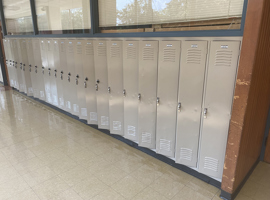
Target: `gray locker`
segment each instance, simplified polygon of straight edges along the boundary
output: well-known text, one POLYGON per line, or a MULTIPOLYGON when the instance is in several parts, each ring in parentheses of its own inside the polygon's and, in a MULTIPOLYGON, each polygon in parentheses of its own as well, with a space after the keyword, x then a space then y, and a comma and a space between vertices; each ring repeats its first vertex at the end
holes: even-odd
POLYGON ((95 70, 96 86, 95 84, 96 92, 97 103, 98 123, 98 127, 102 129, 109 129, 109 104, 108 83, 108 79, 107 60, 106 45, 106 41, 98 40, 94 42, 94 60, 95 70))
POLYGON ((87 114, 86 99, 85 94, 86 96, 84 82, 85 80, 83 68, 83 62, 84 56, 83 52, 85 52, 85 45, 86 41, 84 40, 77 40, 76 45, 75 53, 75 57, 76 63, 75 61, 76 80, 77 96, 78 100, 79 110, 79 118, 87 120, 87 114))
POLYGON ((96 84, 95 77, 94 55, 93 42, 92 40, 91 40, 85 40, 84 44, 84 48, 83 55, 84 56, 83 63, 84 81, 85 93, 85 97, 88 114, 87 112, 87 123, 90 124, 98 124, 97 112, 97 108, 95 84, 96 84))
POLYGON ((137 96, 138 96, 138 74, 139 60, 138 62, 139 54, 139 41, 123 41, 123 81, 124 109, 124 137, 131 140, 138 142, 138 104, 139 104, 137 96))
POLYGON ((59 60, 59 51, 57 43, 55 44, 53 39, 51 39, 47 41, 48 46, 47 53, 48 63, 48 67, 49 73, 48 73, 50 81, 50 86, 52 102, 53 105, 58 107, 58 100, 57 87, 57 83, 56 79, 55 74, 57 67, 56 65, 58 64, 57 60, 59 60))
POLYGON ((158 78, 157 103, 157 111, 156 134, 156 152, 163 155, 174 158, 175 154, 176 123, 177 103, 178 84, 179 76, 180 54, 180 41, 160 41, 159 44, 158 74, 158 78))
MULTIPOLYGON (((57 89, 58 93, 59 107, 64 110, 66 110, 65 101, 65 97, 64 99, 65 94, 65 90, 64 86, 67 85, 68 80, 66 79, 68 72, 67 68, 66 51, 67 40, 63 39, 62 39, 60 40, 59 41, 59 68, 57 68, 57 89)), ((57 41, 56 39, 55 41, 57 41)))
POLYGON ((176 163, 178 163, 192 167, 197 167, 198 149, 201 120, 201 112, 205 73, 207 53, 208 46, 206 41, 182 41, 182 47, 179 83, 178 101, 177 124, 177 129, 176 152, 175 156, 176 158, 176 163))
POLYGON ((122 41, 107 41, 107 54, 108 78, 108 82, 109 104, 109 108, 110 128, 110 132, 113 134, 123 135, 124 106, 123 93, 123 58, 122 41))
POLYGON ((40 51, 41 55, 42 69, 43 78, 45 91, 46 101, 47 102, 51 104, 52 104, 52 97, 50 83, 50 78, 51 70, 49 69, 48 56, 48 40, 46 39, 40 39, 40 51))
POLYGON ((28 62, 29 69, 31 80, 32 85, 33 95, 35 98, 39 98, 39 93, 37 81, 38 81, 34 66, 35 66, 34 62, 34 58, 33 49, 32 39, 27 39, 26 42, 27 46, 27 50, 28 62))
POLYGON ((10 52, 10 48, 9 41, 7 39, 3 39, 3 44, 5 53, 6 63, 7 68, 9 77, 10 85, 12 87, 14 87, 14 72, 12 64, 10 52))
POLYGON ((66 78, 67 78, 68 81, 65 83, 67 83, 64 87, 65 91, 65 95, 64 97, 66 101, 66 107, 67 111, 73 114, 78 116, 79 114, 79 106, 77 100, 77 94, 76 81, 75 62, 75 56, 76 40, 72 39, 69 39, 67 45, 67 52, 66 50, 67 58, 67 69, 68 69, 66 78))
POLYGON ((34 58, 34 67, 31 67, 34 69, 32 69, 36 75, 37 79, 37 86, 39 94, 39 97, 37 97, 41 100, 46 101, 45 91, 44 80, 44 74, 43 76, 44 69, 42 67, 40 42, 39 39, 32 39, 33 50, 34 58))
POLYGON ((19 76, 18 72, 19 72, 18 66, 20 65, 18 65, 17 52, 19 50, 15 49, 17 48, 17 44, 16 39, 10 39, 10 44, 11 50, 12 60, 11 58, 12 62, 12 66, 14 67, 14 74, 17 74, 15 75, 15 79, 16 79, 14 84, 16 89, 19 90, 19 76))
POLYGON ((231 114, 231 109, 235 84, 240 48, 240 41, 211 41, 209 60, 206 85, 204 101, 204 105, 200 146, 199 165, 199 172, 200 172, 209 176, 221 179, 222 177, 223 169, 229 125, 231 114))
POLYGON ((138 122, 139 145, 147 148, 154 149, 156 145, 156 112, 157 86, 157 75, 158 53, 158 41, 140 41, 139 44, 139 87, 138 92, 139 90, 138 98, 139 104, 138 115, 139 113, 138 122))
POLYGON ((15 39, 14 42, 15 46, 14 44, 14 49, 16 52, 16 62, 18 63, 17 66, 18 85, 20 87, 18 87, 20 92, 22 92, 26 93, 26 90, 24 77, 22 73, 23 69, 23 64, 22 60, 21 51, 20 39, 15 39))

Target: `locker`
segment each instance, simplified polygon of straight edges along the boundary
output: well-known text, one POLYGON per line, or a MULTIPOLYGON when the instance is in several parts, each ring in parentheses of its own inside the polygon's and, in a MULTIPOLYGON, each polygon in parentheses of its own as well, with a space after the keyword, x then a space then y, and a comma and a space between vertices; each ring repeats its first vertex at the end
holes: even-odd
POLYGON ((123 58, 122 41, 107 41, 107 54, 108 78, 108 82, 109 104, 109 108, 110 128, 110 132, 113 134, 123 135, 124 106, 123 93, 123 58))
POLYGON ((68 81, 66 83, 65 88, 64 86, 65 92, 66 108, 68 112, 73 113, 71 114, 79 116, 79 107, 77 101, 76 79, 75 66, 75 56, 76 40, 74 39, 68 39, 66 55, 67 55, 67 69, 68 69, 66 78, 67 78, 68 81))
POLYGON ((98 121, 98 127, 102 129, 109 129, 109 105, 108 84, 108 79, 107 60, 106 45, 106 41, 99 40, 95 40, 97 41, 94 41, 94 60, 95 70, 96 86, 95 84, 96 92, 97 105, 98 121))
POLYGON ((52 97, 50 83, 50 78, 51 70, 49 69, 48 56, 48 40, 46 39, 40 39, 40 48, 41 58, 42 66, 42 70, 44 85, 45 90, 46 102, 52 104, 52 97))
POLYGON ((86 99, 85 94, 86 96, 84 82, 85 80, 83 68, 83 62, 84 56, 83 52, 85 52, 85 46, 86 40, 77 40, 76 45, 75 54, 75 58, 76 62, 75 63, 76 81, 77 94, 79 109, 79 118, 87 120, 87 113, 88 113, 86 105, 86 99))
POLYGON ((17 72, 17 64, 16 57, 17 53, 16 55, 17 49, 16 52, 14 48, 15 44, 15 40, 13 39, 9 39, 11 40, 7 40, 9 41, 10 49, 10 53, 11 57, 10 61, 10 65, 13 69, 14 75, 14 89, 15 87, 18 91, 19 89, 18 77, 17 72))
POLYGON ((25 87, 23 78, 22 73, 22 66, 23 68, 22 63, 23 65, 21 58, 20 53, 21 55, 20 50, 21 52, 20 43, 20 39, 15 39, 14 42, 14 48, 13 48, 15 55, 15 63, 17 64, 16 73, 17 71, 18 83, 18 90, 21 92, 25 92, 25 87))
POLYGON ((154 149, 156 145, 156 133, 155 135, 156 127, 156 109, 157 87, 157 74, 158 52, 158 41, 140 41, 139 46, 139 92, 138 97, 139 105, 138 114, 139 112, 138 125, 139 141, 139 145, 147 148, 154 149))
POLYGON ((64 102, 59 101, 63 98, 60 98, 63 96, 62 85, 61 80, 59 76, 60 73, 61 75, 60 57, 59 41, 58 39, 54 39, 52 40, 53 48, 53 56, 54 64, 52 80, 53 78, 54 89, 53 87, 55 94, 56 92, 55 102, 57 102, 57 106, 60 108, 62 108, 64 106, 64 102))
POLYGON ((160 41, 159 44, 158 72, 158 76, 157 105, 157 112, 156 135, 156 152, 163 155, 170 157, 175 157, 175 149, 176 127, 177 99, 178 83, 179 76, 180 54, 180 41, 160 41))
POLYGON ((6 38, 5 40, 4 38, 3 43, 5 54, 6 64, 8 71, 9 79, 11 88, 12 87, 14 87, 14 72, 12 64, 11 66, 12 61, 11 63, 10 47, 9 42, 6 38))
POLYGON ((67 85, 68 80, 66 79, 68 72, 67 68, 66 51, 66 45, 67 41, 65 39, 61 39, 60 41, 59 39, 59 63, 60 61, 59 69, 57 69, 57 87, 59 103, 59 107, 64 110, 66 110, 65 104, 65 100, 64 98, 65 94, 65 90, 64 86, 67 85))
POLYGON ((199 172, 200 172, 209 176, 221 179, 222 177, 223 169, 227 140, 233 97, 237 69, 240 49, 240 41, 211 41, 208 69, 204 101, 202 126, 200 146, 199 165, 199 172))
POLYGON ((84 82, 86 104, 88 113, 87 114, 87 123, 90 124, 97 124, 97 119, 98 121, 97 114, 97 107, 95 85, 96 84, 95 79, 95 75, 94 56, 93 41, 91 40, 86 40, 84 44, 85 46, 83 53, 84 58, 83 61, 84 82))
POLYGON ((57 41, 55 41, 51 39, 50 38, 47 42, 48 46, 47 53, 48 64, 48 68, 49 72, 48 72, 50 84, 51 97, 52 103, 53 105, 58 107, 58 96, 57 92, 56 75, 56 71, 57 67, 56 65, 58 64, 57 60, 59 60, 59 56, 58 47, 57 41))
POLYGON ((196 167, 197 165, 198 151, 199 137, 201 121, 201 112, 204 82, 206 64, 207 52, 208 46, 207 41, 182 41, 182 49, 180 66, 179 89, 178 96, 178 100, 177 125, 176 156, 176 162, 185 165, 192 167, 196 167))
POLYGON ((39 98, 39 93, 37 81, 38 81, 37 76, 34 69, 34 61, 33 48, 32 39, 27 39, 29 40, 26 40, 27 47, 28 63, 31 80, 33 92, 33 96, 36 98, 39 98))
POLYGON ((41 100, 46 101, 44 80, 44 76, 43 71, 44 73, 44 68, 42 68, 41 51, 40 44, 40 40, 38 39, 32 39, 33 50, 34 58, 34 67, 31 67, 34 69, 32 69, 36 75, 37 79, 37 88, 39 93, 38 98, 41 100))
POLYGON ((137 98, 138 94, 138 71, 139 63, 138 59, 139 55, 139 42, 137 41, 123 41, 123 85, 124 91, 123 89, 124 101, 124 137, 131 140, 138 142, 138 105, 139 103, 137 98))

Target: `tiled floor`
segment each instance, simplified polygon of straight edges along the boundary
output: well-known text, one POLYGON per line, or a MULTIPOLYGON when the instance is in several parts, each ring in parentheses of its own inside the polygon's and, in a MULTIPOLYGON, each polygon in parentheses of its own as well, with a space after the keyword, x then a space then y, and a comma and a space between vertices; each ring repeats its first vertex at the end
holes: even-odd
MULTIPOLYGON (((212 199, 218 200, 219 190, 189 175, 147 155, 121 142, 32 100, 14 91, 0 91, 0 199, 21 200, 52 199, 75 200, 120 200, 124 199, 143 200, 208 200, 212 199)), ((270 166, 261 162, 241 192, 237 199, 270 200, 270 166)))

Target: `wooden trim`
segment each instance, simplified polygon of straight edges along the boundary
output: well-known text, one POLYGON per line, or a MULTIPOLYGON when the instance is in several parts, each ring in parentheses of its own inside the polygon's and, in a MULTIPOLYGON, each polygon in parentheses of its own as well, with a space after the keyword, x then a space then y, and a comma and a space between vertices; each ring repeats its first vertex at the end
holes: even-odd
POLYGON ((138 28, 140 29, 124 29, 110 30, 101 30, 101 33, 129 33, 140 32, 144 32, 144 29, 142 28, 138 28))

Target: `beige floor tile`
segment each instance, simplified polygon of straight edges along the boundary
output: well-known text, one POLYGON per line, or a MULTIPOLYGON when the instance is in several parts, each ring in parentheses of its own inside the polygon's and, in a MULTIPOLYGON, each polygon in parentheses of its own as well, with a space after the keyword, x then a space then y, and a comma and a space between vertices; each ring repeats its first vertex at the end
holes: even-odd
MULTIPOLYGON (((239 194, 238 194, 236 198, 234 199, 237 200, 256 200, 249 197, 239 194)), ((219 199, 221 198, 217 199, 217 200, 221 200, 219 199)), ((216 200, 215 198, 214 200, 216 200)), ((259 200, 259 199, 258 198, 258 200, 259 200)))
POLYGON ((28 173, 44 166, 45 166, 45 162, 41 160, 37 157, 33 157, 35 158, 32 158, 28 160, 18 163, 15 164, 14 167, 17 171, 18 173, 22 175, 28 173))
POLYGON ((67 156, 69 157, 73 160, 78 163, 78 164, 83 163, 89 160, 96 160, 94 159, 98 156, 96 154, 90 151, 85 149, 86 150, 83 150, 79 152, 74 153, 67 156))
POLYGON ((66 158, 67 158, 69 157, 57 149, 52 149, 54 150, 48 150, 48 153, 43 154, 39 155, 38 154, 38 158, 45 162, 47 164, 49 164, 55 161, 60 160, 66 158))
POLYGON ((84 200, 72 189, 68 189, 70 190, 67 190, 59 194, 55 197, 55 200, 84 200))
POLYGON ((173 200, 211 200, 211 198, 208 198, 197 192, 186 186, 176 194, 172 199, 173 200))
POLYGON ((62 159, 54 161, 49 164, 48 165, 49 168, 53 170, 56 174, 59 174, 67 171, 75 167, 76 165, 77 167, 77 163, 71 159, 67 157, 65 157, 62 159))
POLYGON ((39 198, 32 189, 30 189, 25 191, 24 191, 14 195, 10 198, 8 199, 11 200, 39 200, 39 198))
POLYGON ((157 192, 153 189, 149 187, 146 188, 142 191, 137 194, 134 198, 131 199, 133 200, 167 200, 169 199, 165 197, 161 194, 157 192))
POLYGON ((21 151, 19 151, 17 152, 12 155, 8 156, 7 159, 8 159, 10 163, 14 164, 18 164, 17 163, 25 161, 30 159, 36 157, 36 156, 33 152, 28 149, 25 150, 21 151))
POLYGON ((120 194, 127 199, 131 199, 140 192, 146 187, 144 184, 133 177, 131 176, 127 176, 125 177, 114 184, 111 187, 120 194))
POLYGON ((6 164, 1 164, 0 167, 0 174, 1 172, 0 180, 0 184, 8 181, 11 179, 18 177, 19 177, 19 174, 18 173, 10 163, 4 163, 6 164))
POLYGON ((90 199, 93 200, 124 200, 126 199, 112 189, 110 188, 109 188, 97 195, 90 199))
POLYGON ((141 161, 135 160, 125 158, 123 159, 122 159, 114 163, 113 165, 122 170, 126 172, 127 173, 131 173, 143 166, 145 162, 141 161))
POLYGON ((57 147, 58 150, 67 155, 69 155, 85 150, 85 148, 84 148, 80 145, 77 143, 76 143, 70 139, 71 142, 67 144, 60 146, 57 147))

